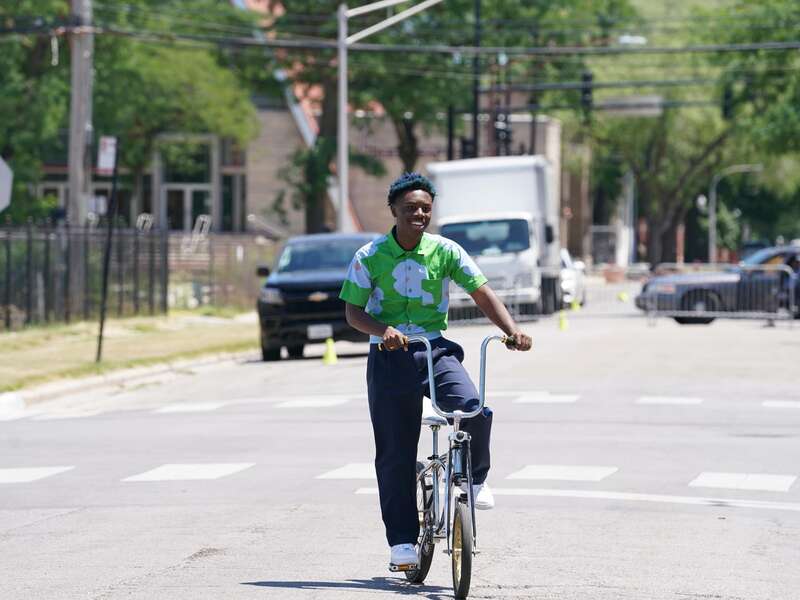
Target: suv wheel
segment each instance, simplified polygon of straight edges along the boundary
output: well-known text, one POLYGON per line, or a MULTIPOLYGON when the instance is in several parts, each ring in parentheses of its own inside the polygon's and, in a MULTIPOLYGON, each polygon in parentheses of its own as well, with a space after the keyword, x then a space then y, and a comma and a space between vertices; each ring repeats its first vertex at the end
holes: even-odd
POLYGON ((262 353, 262 361, 277 361, 281 359, 281 347, 264 347, 263 345, 261 349, 262 353))
POLYGON ((302 345, 287 346, 287 351, 290 358, 294 359, 298 359, 303 358, 304 345, 300 344, 302 345))

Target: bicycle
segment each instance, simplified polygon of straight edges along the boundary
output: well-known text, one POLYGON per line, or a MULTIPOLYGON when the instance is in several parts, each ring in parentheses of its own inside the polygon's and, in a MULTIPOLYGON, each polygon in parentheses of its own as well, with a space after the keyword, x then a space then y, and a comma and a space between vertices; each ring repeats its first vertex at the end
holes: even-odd
MULTIPOLYGON (((391 571, 403 571, 411 583, 423 583, 429 571, 436 543, 443 539, 447 540, 446 554, 450 555, 454 594, 457 599, 466 599, 470 586, 473 555, 477 554, 477 535, 470 451, 470 434, 460 429, 461 422, 477 415, 483 410, 485 399, 485 370, 487 345, 494 340, 499 340, 511 348, 511 338, 494 334, 484 339, 481 346, 479 396, 479 405, 469 413, 458 410, 451 412, 444 411, 436 404, 436 393, 433 377, 429 375, 430 397, 436 415, 423 416, 422 424, 430 427, 432 434, 432 451, 427 463, 417 462, 417 501, 420 523, 420 533, 417 545, 418 561, 414 568, 407 569, 402 566, 390 565, 391 571), (441 427, 453 421, 447 451, 440 454, 438 434, 441 427), (463 483, 467 483, 467 493, 460 492, 456 498, 453 491, 463 483), (440 484, 444 489, 444 502, 440 497, 440 484)), ((421 342, 426 346, 428 374, 433 374, 432 352, 430 342, 422 336, 408 336, 408 342, 421 342)))

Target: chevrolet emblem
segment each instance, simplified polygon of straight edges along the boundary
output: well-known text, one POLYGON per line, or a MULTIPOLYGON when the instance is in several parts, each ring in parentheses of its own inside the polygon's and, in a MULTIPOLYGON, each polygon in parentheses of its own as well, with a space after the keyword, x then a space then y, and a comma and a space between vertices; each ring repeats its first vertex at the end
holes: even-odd
POLYGON ((312 302, 321 302, 326 300, 329 298, 329 294, 325 292, 314 292, 308 296, 308 300, 312 302))

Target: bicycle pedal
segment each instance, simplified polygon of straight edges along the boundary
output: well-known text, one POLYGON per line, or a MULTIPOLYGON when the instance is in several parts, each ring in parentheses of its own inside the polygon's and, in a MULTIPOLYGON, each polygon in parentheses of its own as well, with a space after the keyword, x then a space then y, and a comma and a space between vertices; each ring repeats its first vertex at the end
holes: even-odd
POLYGON ((401 572, 415 570, 419 567, 417 564, 398 565, 391 563, 389 565, 389 570, 392 572, 401 572))

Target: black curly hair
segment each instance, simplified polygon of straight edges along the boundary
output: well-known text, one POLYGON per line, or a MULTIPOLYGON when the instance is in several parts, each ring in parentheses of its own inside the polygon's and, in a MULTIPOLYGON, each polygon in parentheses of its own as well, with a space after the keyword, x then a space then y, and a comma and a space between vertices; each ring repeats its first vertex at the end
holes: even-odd
POLYGON ((398 178, 390 185, 388 193, 388 203, 390 206, 399 198, 409 191, 420 190, 427 192, 431 197, 431 199, 435 199, 436 193, 434 185, 428 178, 417 172, 406 172, 398 178))

